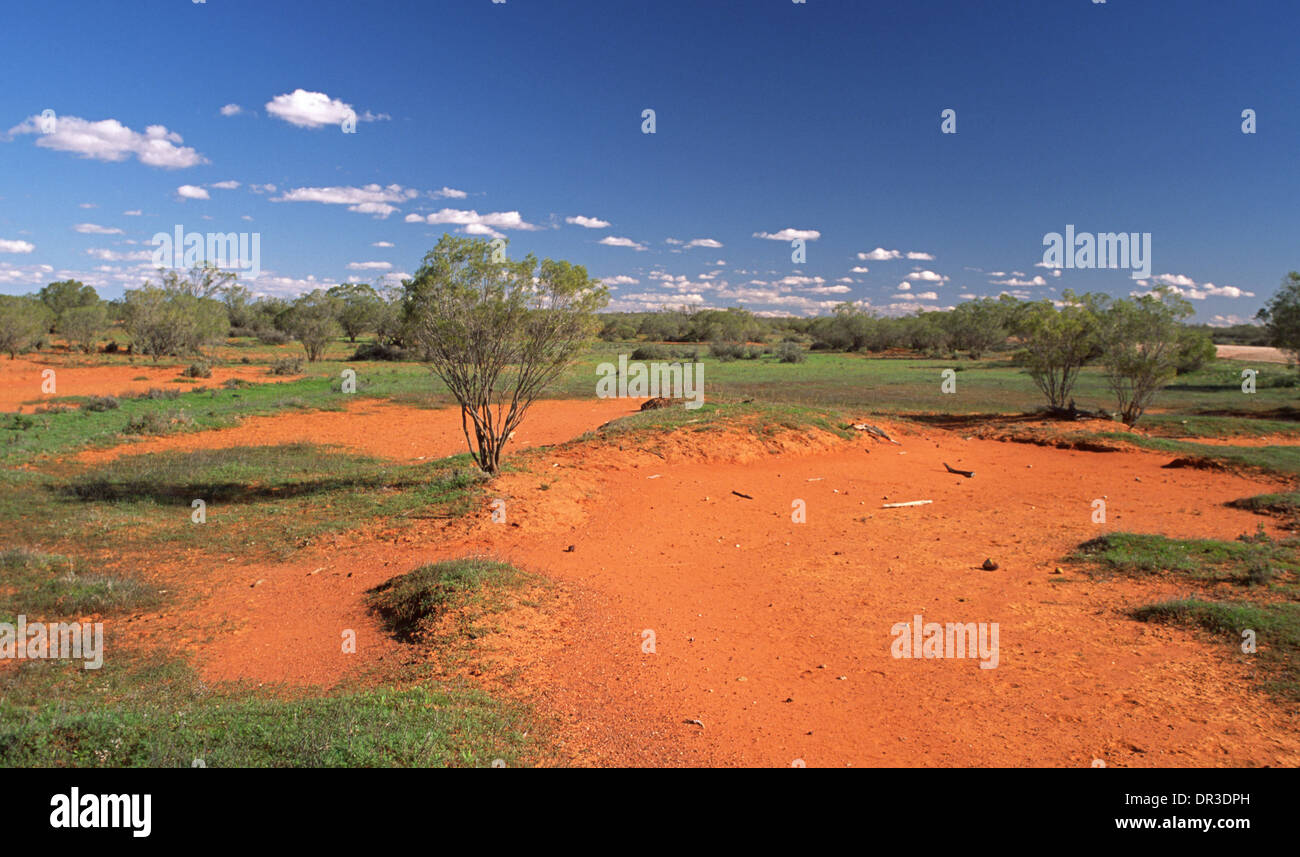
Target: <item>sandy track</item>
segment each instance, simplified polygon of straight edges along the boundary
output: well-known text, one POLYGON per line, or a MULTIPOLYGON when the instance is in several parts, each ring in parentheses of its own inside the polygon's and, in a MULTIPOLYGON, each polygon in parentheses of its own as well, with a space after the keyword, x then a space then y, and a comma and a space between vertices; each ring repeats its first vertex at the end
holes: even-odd
MULTIPOLYGON (((424 409, 364 399, 351 403, 343 411, 314 411, 247 417, 234 427, 147 438, 103 449, 87 450, 74 456, 77 461, 95 463, 131 454, 285 444, 301 442, 336 446, 349 452, 402 461, 442 458, 468 451, 458 408, 424 409)), ((526 448, 566 441, 611 420, 639 411, 639 400, 597 399, 589 400, 544 400, 534 403, 506 449, 506 457, 526 448)))
POLYGON ((1149 765, 1300 765, 1300 723, 1251 687, 1251 668, 1229 649, 1186 630, 1138 623, 1122 615, 1125 608, 1181 593, 1179 586, 1052 574, 1062 555, 1109 528, 1230 539, 1263 519, 1221 506, 1226 500, 1275 488, 1274 482, 1209 471, 1161 469, 1170 456, 1148 453, 1087 453, 896 429, 902 448, 874 441, 794 440, 782 455, 770 455, 755 438, 677 435, 658 444, 657 454, 634 444, 563 448, 498 481, 492 494, 507 499, 508 524, 420 522, 417 528, 365 534, 285 566, 216 566, 190 578, 201 599, 192 607, 146 618, 133 627, 156 638, 181 632, 197 651, 205 677, 325 685, 412 652, 383 637, 361 604, 365 590, 422 562, 473 553, 492 553, 557 581, 555 602, 543 612, 517 610, 486 643, 500 669, 522 668, 524 679, 511 689, 557 719, 564 761, 588 764, 909 765, 1149 765), (936 622, 999 622, 1001 659, 997 669, 980 669, 976 660, 894 659, 890 627, 919 613, 936 622), (340 632, 357 630, 359 654, 340 654, 340 632), (881 502, 932 498, 930 506, 884 511, 881 502), (1092 502, 1108 501, 1108 524, 1091 523, 1092 502), (807 501, 807 524, 791 523, 792 500, 807 501), (943 461, 977 473, 972 481, 943 472, 943 461), (656 653, 641 651, 646 629, 655 632, 656 653), (992 573, 977 568, 987 556, 1003 566, 992 573))
POLYGON ((1286 353, 1274 347, 1226 345, 1216 345, 1216 351, 1218 358, 1267 363, 1288 364, 1290 360, 1286 353))
POLYGON ((261 384, 281 380, 268 375, 266 368, 257 366, 215 367, 211 378, 200 379, 196 385, 175 381, 184 367, 170 366, 155 366, 151 363, 75 366, 67 359, 47 356, 35 360, 27 358, 0 359, 0 412, 27 411, 54 398, 70 396, 117 396, 143 392, 156 387, 191 389, 197 386, 216 387, 232 377, 261 384), (55 394, 42 393, 43 371, 54 369, 55 394))

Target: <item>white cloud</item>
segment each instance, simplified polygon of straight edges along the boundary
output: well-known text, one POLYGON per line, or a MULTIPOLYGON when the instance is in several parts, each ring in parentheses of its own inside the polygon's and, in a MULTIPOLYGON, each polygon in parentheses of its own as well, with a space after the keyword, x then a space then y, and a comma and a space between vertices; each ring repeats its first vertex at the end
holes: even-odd
POLYGON ((590 229, 599 229, 608 228, 611 224, 607 221, 598 218, 580 215, 576 216, 569 216, 565 218, 565 222, 572 225, 576 225, 590 229))
POLYGON ((907 279, 914 281, 935 282, 943 283, 949 279, 948 277, 929 270, 915 271, 906 275, 907 279))
POLYGON ((1174 286, 1189 287, 1193 287, 1197 284, 1193 279, 1185 275, 1167 274, 1156 275, 1153 279, 1158 282, 1174 286))
POLYGON ((35 249, 34 245, 28 242, 20 240, 0 239, 0 252, 16 254, 26 254, 30 253, 35 249))
POLYGON ((392 248, 395 246, 392 242, 384 241, 380 241, 372 243, 371 247, 382 248, 392 248))
POLYGON ((230 190, 236 189, 240 186, 240 182, 233 180, 226 180, 228 181, 216 182, 210 186, 217 189, 230 190))
POLYGON ((220 115, 227 117, 238 115, 243 112, 241 105, 230 103, 223 106, 220 110, 220 115))
POLYGON ((1003 280, 992 280, 992 284, 1014 287, 1044 286, 1048 283, 1041 275, 1037 275, 1031 280, 1024 280, 1013 277, 1003 280))
POLYGON ((153 260, 153 252, 148 250, 121 252, 109 249, 91 248, 86 251, 87 254, 102 261, 111 262, 141 262, 153 260))
POLYGON ((932 261, 935 257, 929 253, 917 251, 909 251, 905 253, 897 250, 888 250, 882 247, 878 247, 869 252, 858 252, 857 259, 864 261, 884 261, 904 259, 923 261, 932 261))
POLYGON ((601 278, 601 282, 608 286, 615 287, 615 286, 639 284, 640 280, 626 275, 617 275, 619 276, 601 278))
POLYGON ((625 237, 607 236, 597 243, 604 245, 631 248, 640 251, 647 249, 645 245, 637 243, 631 239, 625 237))
POLYGON ((142 210, 129 210, 121 213, 125 216, 142 216, 142 210))
POLYGON ((8 131, 8 135, 35 134, 38 147, 73 153, 83 158, 119 162, 134 156, 145 165, 168 169, 186 168, 207 162, 194 148, 181 146, 184 138, 161 125, 148 126, 143 134, 136 132, 114 119, 91 121, 73 116, 58 116, 52 133, 41 133, 41 116, 32 116, 8 131))
POLYGON ((816 230, 801 230, 790 228, 785 228, 776 233, 760 232, 753 233, 753 237, 769 240, 789 242, 799 239, 808 240, 817 240, 821 237, 821 233, 816 230))
POLYGON ((887 250, 881 247, 878 247, 869 252, 858 252, 857 259, 864 261, 884 261, 898 259, 902 259, 902 252, 895 250, 887 250))
POLYGON ((705 238, 701 239, 694 239, 688 242, 684 245, 684 249, 690 249, 699 247, 713 249, 718 249, 724 246, 722 243, 710 238, 705 238))
MULTIPOLYGON (((295 188, 287 190, 279 197, 273 198, 272 202, 315 202, 325 204, 347 205, 349 211, 374 215, 382 219, 399 210, 394 204, 411 200, 420 195, 418 191, 393 184, 383 187, 377 184, 370 184, 360 188, 348 186, 295 188)), ((263 186, 274 191, 274 185, 263 186)))
POLYGON ((430 196, 434 198, 449 198, 462 199, 468 196, 467 192, 444 186, 444 187, 438 190, 430 192, 430 196))
POLYGON ((300 88, 291 93, 276 96, 264 106, 268 114, 298 127, 319 128, 331 125, 340 125, 347 119, 355 117, 356 121, 368 122, 392 118, 386 114, 373 114, 368 111, 358 115, 349 104, 338 99, 333 99, 324 93, 308 91, 300 88))
POLYGON ((869 273, 869 268, 865 266, 856 266, 851 269, 851 273, 862 274, 869 273))
POLYGON ((388 271, 393 267, 391 263, 382 261, 372 261, 368 262, 352 262, 347 265, 348 269, 353 270, 379 270, 388 271))
POLYGON ((900 291, 908 291, 912 288, 911 283, 905 282, 900 282, 896 288, 900 291))
POLYGON ((86 234, 110 235, 113 234, 123 234, 123 230, 117 228, 107 227, 91 223, 76 224, 73 229, 79 233, 86 234))
POLYGON ((439 211, 422 217, 416 214, 408 214, 405 219, 408 223, 423 222, 434 225, 458 225, 464 227, 468 234, 485 234, 483 228, 532 231, 542 228, 524 221, 518 211, 494 212, 480 215, 477 211, 445 208, 439 211))
POLYGON ((176 191, 178 196, 184 199, 191 199, 204 200, 211 199, 207 190, 201 187, 186 184, 178 187, 176 191))

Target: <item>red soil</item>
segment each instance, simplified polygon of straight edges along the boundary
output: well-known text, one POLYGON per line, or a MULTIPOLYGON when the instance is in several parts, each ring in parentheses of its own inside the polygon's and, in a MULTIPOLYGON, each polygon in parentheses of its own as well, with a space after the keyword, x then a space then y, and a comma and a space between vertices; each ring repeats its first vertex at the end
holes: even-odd
MULTIPOLYGON (((885 426, 902 447, 863 437, 849 443, 824 435, 770 441, 737 434, 683 432, 654 440, 593 443, 539 454, 529 471, 498 478, 490 494, 507 500, 507 524, 492 524, 487 509, 476 519, 359 534, 286 565, 177 567, 177 583, 197 596, 193 604, 137 620, 141 635, 196 649, 205 678, 329 685, 372 667, 412 658, 412 649, 385 638, 363 606, 364 591, 421 563, 474 553, 498 555, 558 583, 546 609, 519 608, 498 621, 503 630, 482 641, 490 666, 479 682, 526 698, 557 720, 562 762, 582 764, 935 765, 1184 766, 1300 765, 1300 721, 1256 690, 1248 657, 1188 630, 1135 622, 1124 609, 1186 592, 1175 583, 1091 579, 1057 563, 1081 541, 1115 529, 1229 539, 1266 519, 1221 505, 1227 500, 1278 488, 1266 479, 1213 471, 1161 469, 1171 456, 1144 452, 1090 453, 885 426), (890 627, 919 614, 934 622, 998 622, 1001 663, 981 670, 976 660, 894 659, 890 627), (1092 523, 1092 500, 1106 499, 1107 524, 1092 523), (341 634, 356 630, 358 653, 342 654, 341 634), (930 498, 926 506, 883 510, 882 503, 930 498), (807 502, 807 524, 791 522, 791 503, 807 502), (973 480, 945 473, 943 463, 977 472, 973 480), (643 631, 654 631, 656 653, 643 653, 643 631), (524 677, 510 686, 501 677, 517 667, 524 677), (987 557, 1001 564, 996 572, 979 568, 987 557)), ((310 439, 398 457, 410 456, 406 432, 423 431, 420 448, 434 456, 438 431, 449 450, 461 442, 455 414, 362 403, 348 414, 293 415, 257 421, 237 443, 310 439)), ((535 444, 572 436, 636 407, 636 402, 541 402, 525 426, 535 444)), ((162 440, 229 442, 242 428, 162 440)))
MULTIPOLYGON (((215 449, 242 446, 264 446, 301 442, 337 446, 352 452, 403 461, 445 457, 469 451, 462 429, 459 408, 423 409, 364 399, 352 403, 343 411, 320 411, 249 417, 231 428, 147 438, 106 449, 88 450, 74 457, 82 462, 99 462, 127 454, 140 454, 171 450, 215 449)), ((534 403, 506 449, 506 456, 526 448, 563 442, 612 420, 636 412, 638 400, 600 399, 575 401, 543 400, 534 403)))
POLYGON ((0 412, 27 411, 58 397, 77 396, 116 396, 143 392, 156 387, 177 387, 188 389, 198 386, 218 386, 231 377, 254 382, 274 381, 263 366, 215 367, 211 378, 199 379, 193 384, 176 380, 185 366, 155 366, 149 363, 77 366, 72 358, 62 358, 46 355, 39 358, 0 359, 0 412), (54 370, 55 392, 42 393, 44 377, 42 373, 49 369, 54 370), (142 381, 133 380, 139 377, 147 378, 142 381))

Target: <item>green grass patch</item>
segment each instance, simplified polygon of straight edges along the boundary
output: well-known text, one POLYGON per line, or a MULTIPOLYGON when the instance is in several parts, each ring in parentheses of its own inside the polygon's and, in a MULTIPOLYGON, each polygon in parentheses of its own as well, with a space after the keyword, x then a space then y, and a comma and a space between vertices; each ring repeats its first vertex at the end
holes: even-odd
POLYGON ((1300 701, 1300 605, 1293 603, 1260 604, 1239 602, 1227 603, 1190 598, 1158 602, 1132 610, 1133 617, 1141 621, 1167 623, 1200 628, 1224 640, 1239 653, 1246 638, 1243 632, 1254 631, 1256 652, 1247 656, 1257 659, 1266 676, 1265 689, 1290 702, 1300 701))
POLYGON ((93 571, 83 562, 69 557, 19 548, 0 551, 0 621, 12 621, 18 615, 46 618, 125 612, 157 606, 161 596, 154 587, 135 579, 102 571, 93 571))
POLYGON ((695 431, 712 431, 730 429, 742 429, 763 436, 774 436, 788 431, 795 432, 819 429, 848 439, 856 433, 846 427, 843 416, 839 412, 799 405, 784 405, 760 402, 705 402, 700 408, 688 409, 681 405, 639 412, 612 421, 598 431, 585 433, 579 440, 628 436, 635 437, 684 429, 695 431))
MULTIPOLYGON (((447 614, 472 606, 480 608, 477 614, 500 607, 501 600, 496 597, 503 589, 516 589, 533 579, 507 563, 480 557, 469 557, 425 565, 383 583, 368 592, 367 603, 381 618, 387 630, 399 639, 409 642, 420 638, 429 631, 447 614)), ((467 617, 460 631, 472 633, 472 618, 467 617)))
POLYGON ((396 525, 418 517, 453 517, 470 511, 480 493, 482 478, 467 455, 413 464, 397 464, 307 444, 166 452, 123 457, 92 467, 66 463, 35 470, 8 470, 0 474, 0 521, 15 544, 76 546, 77 550, 145 551, 184 548, 209 556, 236 554, 245 559, 271 558, 282 559, 330 534, 355 530, 377 518, 390 517, 396 525), (193 500, 206 503, 206 522, 193 522, 193 500))
POLYGON ((1173 539, 1155 535, 1119 532, 1102 536, 1084 543, 1067 560, 1089 563, 1100 570, 1138 576, 1166 573, 1176 574, 1207 583, 1227 582, 1245 585, 1266 585, 1282 573, 1294 577, 1298 567, 1291 545, 1256 536, 1231 542, 1205 539, 1173 539))
POLYGON ((498 757, 513 766, 527 764, 535 751, 525 710, 471 689, 456 687, 348 690, 312 695, 300 693, 273 695, 265 690, 205 686, 183 662, 155 659, 130 660, 115 654, 97 671, 53 661, 23 662, 20 669, 0 675, 0 767, 192 767, 198 759, 207 767, 487 767, 498 757))

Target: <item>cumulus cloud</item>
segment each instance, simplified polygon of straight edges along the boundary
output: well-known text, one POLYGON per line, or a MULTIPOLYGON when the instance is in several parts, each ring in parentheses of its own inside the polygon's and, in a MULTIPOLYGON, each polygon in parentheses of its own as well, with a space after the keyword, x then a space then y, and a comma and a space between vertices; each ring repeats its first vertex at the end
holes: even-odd
POLYGON ((351 104, 330 97, 325 93, 309 91, 299 88, 293 92, 276 96, 264 106, 268 114, 298 127, 319 128, 331 125, 341 125, 345 120, 353 117, 358 121, 368 122, 392 118, 386 114, 373 114, 368 111, 358 115, 351 104))
POLYGON ((77 233, 88 234, 108 235, 117 234, 124 234, 122 229, 111 227, 106 227, 101 225, 90 223, 75 224, 73 228, 77 233))
POLYGON ((388 271, 393 267, 391 263, 382 261, 370 261, 366 262, 352 262, 347 265, 348 269, 353 270, 379 270, 388 271))
POLYGON ((929 270, 915 271, 906 275, 907 279, 914 281, 933 282, 946 282, 949 278, 945 276, 929 270))
POLYGON ((600 229, 607 228, 611 225, 610 222, 598 218, 579 215, 575 216, 569 216, 565 218, 565 222, 572 225, 576 225, 590 229, 600 229))
POLYGON ((392 242, 384 241, 380 241, 372 243, 371 247, 382 248, 392 248, 395 246, 392 242))
POLYGON ((1014 277, 1002 280, 992 280, 991 282, 997 285, 1001 285, 1011 287, 1021 287, 1044 286, 1047 284, 1045 279, 1040 275, 1036 275, 1032 280, 1025 280, 1014 277))
POLYGON ((640 251, 647 249, 646 246, 626 237, 607 236, 598 243, 608 246, 623 247, 634 249, 640 251))
POLYGON ((623 285, 628 285, 639 284, 640 280, 626 275, 619 275, 617 276, 601 278, 601 282, 608 286, 615 287, 623 285))
POLYGON ((851 273, 860 274, 864 274, 869 272, 869 268, 865 266, 856 266, 851 269, 851 273))
MULTIPOLYGON (((370 184, 363 187, 340 186, 330 187, 305 187, 286 190, 281 196, 272 199, 273 202, 311 202, 330 204, 347 205, 349 211, 368 214, 384 218, 399 210, 394 204, 408 201, 418 196, 418 191, 393 184, 384 187, 377 184, 370 184)), ((274 190, 274 186, 269 185, 264 187, 274 190)))
POLYGON ((463 210, 444 208, 437 212, 422 216, 418 214, 407 214, 404 222, 413 223, 421 222, 433 225, 454 225, 461 226, 466 234, 489 234, 499 237, 497 230, 511 230, 534 231, 542 228, 526 222, 518 211, 481 213, 474 210, 463 210))
POLYGON ((129 210, 121 213, 125 216, 142 216, 142 210, 129 210))
POLYGON ((862 261, 884 261, 904 259, 922 261, 932 261, 935 257, 930 253, 918 251, 911 251, 905 252, 878 247, 869 252, 859 252, 856 257, 862 261))
POLYGON ((229 103, 220 108, 220 115, 227 117, 233 116, 241 114, 244 111, 240 105, 233 103, 229 103))
POLYGON ((785 228, 776 233, 758 232, 753 233, 753 237, 769 240, 788 242, 800 239, 807 240, 817 240, 821 237, 821 233, 816 230, 802 230, 790 228, 785 228))
POLYGON ((36 247, 32 244, 25 241, 13 239, 0 239, 0 252, 4 253, 21 254, 27 254, 32 252, 36 247))
POLYGON ((211 199, 207 190, 201 187, 186 184, 178 187, 176 191, 177 195, 183 199, 189 199, 204 200, 211 199))
POLYGON ((114 119, 91 121, 73 116, 58 116, 51 133, 42 133, 42 117, 34 115, 9 130, 8 135, 32 134, 37 136, 36 143, 38 147, 73 153, 83 158, 114 162, 124 161, 133 156, 145 165, 167 169, 185 168, 208 162, 195 149, 180 145, 184 138, 161 125, 149 125, 143 133, 136 132, 114 119))
POLYGON ((1210 297, 1240 298, 1245 297, 1255 297, 1255 293, 1233 286, 1218 286, 1210 282, 1200 283, 1185 275, 1169 274, 1162 274, 1151 278, 1151 281, 1141 280, 1138 284, 1153 288, 1158 285, 1167 286, 1171 292, 1191 300, 1204 300, 1210 297))
POLYGON ((444 186, 443 188, 430 192, 430 196, 434 198, 449 198, 462 199, 467 197, 468 193, 464 191, 444 186))
POLYGON ((212 188, 227 190, 236 189, 240 186, 240 182, 233 180, 228 180, 226 181, 218 182, 211 185, 212 188))

